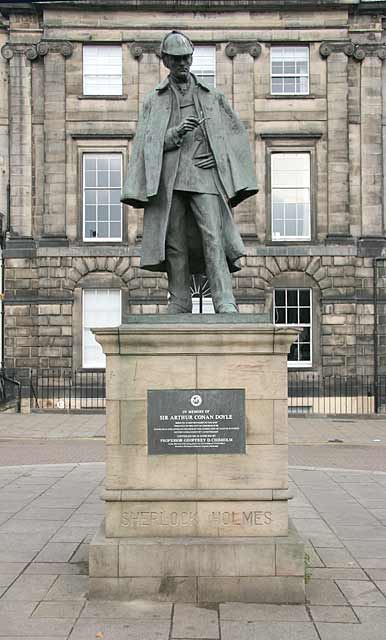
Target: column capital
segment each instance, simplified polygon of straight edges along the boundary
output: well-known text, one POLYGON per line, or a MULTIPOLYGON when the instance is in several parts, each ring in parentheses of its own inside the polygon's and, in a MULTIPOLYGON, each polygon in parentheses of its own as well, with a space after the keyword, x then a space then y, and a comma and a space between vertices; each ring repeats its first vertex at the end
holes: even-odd
POLYGON ((366 57, 377 57, 382 60, 386 59, 386 45, 383 43, 372 43, 358 44, 351 41, 326 41, 321 43, 319 50, 321 57, 328 58, 333 53, 341 53, 358 61, 362 61, 366 57))
POLYGON ((260 44, 256 41, 232 41, 227 44, 225 48, 225 52, 228 57, 232 59, 239 54, 244 53, 249 53, 252 58, 257 59, 261 54, 262 48, 260 44))
POLYGON ((54 41, 42 40, 35 44, 23 44, 7 42, 1 49, 1 55, 7 60, 11 60, 16 55, 24 55, 28 60, 32 61, 44 56, 51 52, 57 52, 62 54, 62 56, 66 58, 71 56, 73 52, 73 45, 68 41, 54 41))
POLYGON ((141 59, 144 53, 151 53, 155 54, 159 58, 161 58, 160 48, 161 42, 159 41, 135 41, 129 45, 130 52, 134 59, 139 60, 141 59))

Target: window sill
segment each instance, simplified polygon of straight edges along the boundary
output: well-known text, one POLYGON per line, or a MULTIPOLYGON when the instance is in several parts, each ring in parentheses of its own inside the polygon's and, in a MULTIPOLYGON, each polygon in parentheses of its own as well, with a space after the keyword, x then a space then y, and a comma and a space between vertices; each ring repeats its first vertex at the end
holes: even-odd
POLYGON ((271 245, 276 246, 274 245, 301 244, 311 243, 312 242, 311 238, 296 238, 292 239, 288 238, 284 238, 279 240, 272 239, 269 241, 271 245))
POLYGON ((313 365, 311 364, 313 363, 298 364, 300 363, 292 364, 287 363, 287 368, 292 371, 295 370, 302 371, 306 369, 309 370, 311 370, 313 365))
POLYGON ((120 239, 92 239, 88 240, 86 239, 82 239, 81 242, 88 245, 93 245, 108 244, 110 245, 115 244, 122 244, 124 240, 120 239))
POLYGON ((316 99, 316 97, 318 97, 313 94, 275 94, 267 93, 265 96, 266 99, 282 100, 295 99, 316 99))
POLYGON ((127 100, 128 96, 127 94, 117 95, 83 95, 83 94, 77 96, 79 100, 127 100))

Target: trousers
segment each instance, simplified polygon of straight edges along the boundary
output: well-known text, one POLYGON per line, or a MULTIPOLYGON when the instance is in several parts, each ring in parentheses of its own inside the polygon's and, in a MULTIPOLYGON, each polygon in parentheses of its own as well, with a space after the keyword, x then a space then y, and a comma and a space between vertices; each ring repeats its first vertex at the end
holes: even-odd
POLYGON ((222 242, 221 223, 221 206, 220 197, 216 195, 175 190, 173 193, 168 228, 166 238, 166 269, 168 277, 168 286, 170 295, 168 309, 169 313, 192 313, 192 304, 190 286, 190 273, 188 257, 188 246, 186 230, 186 215, 193 215, 201 236, 207 276, 211 291, 214 308, 216 312, 221 312, 224 306, 237 308, 232 290, 232 279, 228 266, 222 242))

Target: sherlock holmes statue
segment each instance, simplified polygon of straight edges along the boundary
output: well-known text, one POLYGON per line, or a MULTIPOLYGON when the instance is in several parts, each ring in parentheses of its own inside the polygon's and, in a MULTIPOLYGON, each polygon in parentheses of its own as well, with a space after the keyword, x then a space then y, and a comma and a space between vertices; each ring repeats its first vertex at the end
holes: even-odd
POLYGON ((162 40, 161 52, 163 62, 171 74, 145 98, 128 168, 128 175, 122 195, 122 202, 144 210, 141 268, 153 271, 166 271, 168 276, 169 299, 168 314, 191 313, 190 274, 207 274, 216 313, 238 312, 232 290, 231 273, 240 269, 239 258, 246 254, 243 243, 233 220, 231 208, 258 191, 246 132, 241 122, 221 93, 208 87, 191 73, 193 46, 190 40, 181 32, 173 31, 162 40))

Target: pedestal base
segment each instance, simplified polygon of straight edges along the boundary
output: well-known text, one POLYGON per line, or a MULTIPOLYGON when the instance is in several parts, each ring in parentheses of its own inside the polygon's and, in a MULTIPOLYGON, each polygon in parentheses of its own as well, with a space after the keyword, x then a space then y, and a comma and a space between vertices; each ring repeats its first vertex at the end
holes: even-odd
POLYGON ((276 537, 227 537, 125 538, 106 538, 103 524, 90 545, 90 598, 109 600, 149 599, 159 601, 205 603, 216 603, 230 601, 287 604, 303 603, 305 599, 304 584, 304 543, 291 523, 288 536, 276 537))

